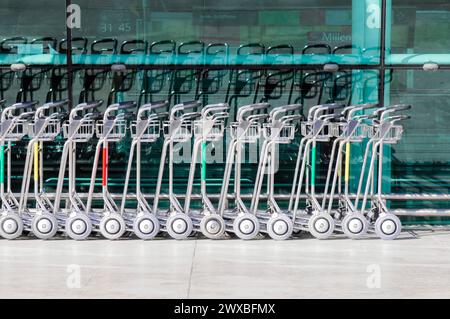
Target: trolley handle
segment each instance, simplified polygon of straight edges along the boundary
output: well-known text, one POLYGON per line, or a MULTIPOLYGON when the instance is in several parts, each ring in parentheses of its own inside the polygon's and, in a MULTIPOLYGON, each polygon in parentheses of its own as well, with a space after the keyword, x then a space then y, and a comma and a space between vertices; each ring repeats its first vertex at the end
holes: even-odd
POLYGON ((412 107, 411 105, 405 104, 400 104, 398 105, 390 106, 389 105, 388 110, 392 109, 396 111, 395 112, 405 111, 411 109, 412 107))
MULTIPOLYGON (((222 103, 218 104, 214 104, 208 105, 203 108, 201 112, 202 113, 202 117, 206 117, 209 113, 215 112, 228 111, 230 108, 228 104, 226 103, 222 103)), ((216 114, 212 114, 213 117, 216 114)))
POLYGON ((103 118, 103 114, 99 112, 94 112, 96 113, 88 113, 84 115, 85 116, 79 119, 81 120, 89 120, 95 121, 103 118))
POLYGON ((142 105, 138 110, 137 118, 143 118, 143 116, 145 113, 146 112, 150 112, 154 110, 158 110, 163 108, 167 108, 169 106, 169 102, 166 100, 162 100, 160 101, 154 102, 142 105))
POLYGON ((65 119, 68 115, 68 112, 64 112, 66 111, 62 112, 58 112, 55 116, 55 118, 61 120, 65 119))
POLYGON ((270 104, 268 103, 259 103, 257 104, 249 105, 249 108, 251 112, 260 111, 260 110, 264 110, 270 107, 270 104))
POLYGON ((22 120, 29 120, 34 118, 35 112, 33 111, 31 112, 25 112, 20 114, 18 118, 22 120))
POLYGON ((190 108, 188 109, 193 108, 200 106, 202 103, 200 101, 196 100, 191 100, 193 101, 182 102, 181 105, 183 105, 185 109, 190 108))
POLYGON ((337 114, 326 114, 319 117, 318 119, 323 121, 327 121, 337 120, 341 120, 341 121, 345 119, 345 116, 341 113, 337 114))
POLYGON ((411 116, 407 115, 395 115, 384 119, 384 121, 388 121, 392 123, 400 121, 408 120, 411 119, 411 116))
POLYGON ((409 110, 413 107, 410 105, 402 104, 404 105, 396 105, 388 107, 388 109, 384 112, 383 113, 400 112, 409 110))
POLYGON ((399 105, 389 106, 382 110, 381 111, 380 113, 384 113, 388 112, 389 113, 394 112, 398 112, 405 111, 411 109, 411 105, 401 104, 399 105))
POLYGON ((362 116, 367 116, 368 119, 371 119, 378 118, 378 113, 379 115, 378 108, 376 111, 370 114, 359 115, 362 116))
POLYGON ((154 102, 153 102, 149 104, 144 105, 143 107, 147 105, 147 106, 151 106, 152 109, 158 109, 166 107, 170 104, 169 103, 167 100, 162 100, 154 102))
POLYGON ((219 113, 214 113, 212 117, 212 120, 225 119, 229 117, 229 112, 217 112, 219 113))
POLYGON ((63 107, 68 105, 69 104, 69 100, 67 99, 64 100, 51 102, 45 104, 44 107, 49 108, 63 108, 63 107))
POLYGON ((303 105, 301 104, 290 104, 292 105, 287 105, 283 107, 283 110, 286 112, 294 111, 299 110, 303 108, 303 105))
POLYGON ((12 105, 11 108, 12 111, 17 110, 31 109, 34 110, 34 108, 38 103, 38 101, 29 101, 31 102, 27 102, 17 103, 12 105))
MULTIPOLYGON (((41 117, 41 119, 57 120, 61 120, 65 118, 67 116, 67 112, 56 112, 52 113, 48 116, 41 117)), ((35 119, 39 118, 40 114, 35 113, 35 119)), ((38 110, 39 112, 39 109, 38 110)))
POLYGON ((104 113, 103 117, 104 121, 109 120, 113 120, 117 118, 118 117, 123 117, 124 116, 119 114, 111 115, 112 113, 117 111, 122 110, 126 113, 126 111, 134 107, 136 107, 136 103, 132 101, 124 101, 126 102, 121 102, 112 104, 107 107, 104 113))
POLYGON ((117 109, 120 110, 128 110, 137 106, 137 103, 133 101, 126 101, 124 102, 119 102, 118 105, 117 109))
POLYGON ((383 116, 383 114, 387 113, 398 112, 408 110, 413 106, 404 104, 398 104, 400 105, 396 105, 385 107, 384 107, 375 111, 374 114, 378 115, 381 119, 383 116))
POLYGON ((275 121, 278 114, 286 113, 292 111, 300 110, 303 106, 304 105, 298 104, 291 104, 293 105, 288 105, 275 108, 270 112, 270 117, 271 121, 275 121))
POLYGON ((334 104, 324 105, 322 109, 323 110, 330 110, 328 111, 335 110, 344 108, 347 106, 344 104, 335 104, 337 103, 334 104))
POLYGON ((282 107, 274 109, 271 113, 278 109, 279 111, 283 112, 287 112, 294 111, 302 109, 303 105, 301 104, 292 104, 290 105, 282 106, 282 107))
POLYGON ((308 117, 310 120, 315 119, 318 115, 320 113, 324 111, 332 111, 345 108, 347 106, 344 104, 335 103, 331 103, 329 104, 325 104, 316 106, 311 108, 309 112, 308 117))
MULTIPOLYGON (((168 113, 166 112, 162 113, 155 113, 151 114, 147 117, 142 118, 142 117, 137 119, 135 122, 135 123, 142 122, 146 122, 147 124, 148 125, 153 122, 160 121, 165 118, 167 117, 168 113)), ((132 122, 130 125, 134 125, 132 122)))
MULTIPOLYGON (((60 101, 53 102, 49 102, 41 106, 37 109, 35 117, 38 118, 44 115, 45 114, 43 114, 45 110, 49 110, 51 108, 62 108, 64 111, 63 106, 68 105, 69 101, 68 99, 60 101)), ((57 118, 59 113, 62 113, 60 112, 56 112, 54 113, 53 113, 48 117, 57 118)))
POLYGON ((103 100, 96 100, 98 101, 93 101, 81 104, 75 108, 79 108, 79 111, 93 110, 98 108, 99 107, 103 104, 103 100))
POLYGON ((371 119, 373 119, 377 117, 376 115, 372 114, 363 114, 365 115, 360 115, 353 117, 353 120, 358 121, 366 120, 371 119))
POLYGON ((94 114, 93 110, 94 111, 103 104, 103 100, 99 100, 95 101, 87 102, 79 104, 71 110, 69 117, 69 121, 71 120, 84 118, 88 118, 94 114), (81 112, 83 111, 93 111, 84 115, 84 117, 78 117, 76 113, 81 112))
POLYGON ((258 111, 267 109, 271 106, 270 105, 269 103, 260 103, 256 104, 253 104, 240 107, 238 110, 236 118, 240 121, 244 120, 244 116, 246 113, 258 111))
POLYGON ((215 115, 211 120, 214 126, 215 125, 216 125, 222 121, 222 123, 229 117, 229 113, 227 112, 223 112, 214 114, 215 115))
POLYGON ((378 107, 378 104, 374 103, 365 103, 367 104, 363 104, 351 106, 345 109, 343 113, 349 114, 348 115, 348 119, 349 119, 357 112, 365 110, 372 109, 378 107))
POLYGON ((267 114, 257 114, 255 115, 251 115, 247 117, 247 121, 251 123, 255 123, 258 122, 263 121, 269 117, 269 115, 267 114))
POLYGON ((299 115, 287 115, 280 118, 280 122, 281 122, 285 125, 289 123, 291 123, 295 121, 300 120, 303 118, 303 115, 297 114, 299 115))
POLYGON ((142 105, 139 109, 140 110, 144 110, 146 111, 151 109, 152 110, 158 110, 156 109, 166 108, 169 104, 170 103, 166 100, 160 100, 162 101, 158 101, 142 105))
POLYGON ((308 112, 308 118, 311 119, 314 114, 318 109, 325 108, 329 106, 337 105, 341 105, 337 103, 329 103, 327 104, 323 104, 315 105, 310 108, 308 112))
POLYGON ((116 122, 119 121, 128 120, 133 119, 135 114, 132 112, 124 112, 122 113, 121 113, 116 116, 112 116, 107 118, 110 120, 112 120, 116 122))
POLYGON ((201 115, 201 113, 199 112, 192 112, 190 113, 186 113, 182 115, 180 119, 182 123, 183 122, 187 121, 200 117, 201 115))
POLYGON ((201 106, 203 104, 199 101, 187 101, 189 102, 184 102, 180 104, 175 105, 171 110, 170 115, 170 119, 174 119, 175 116, 177 112, 183 111, 189 109, 194 109, 201 106))
POLYGON ((169 115, 169 113, 167 112, 160 112, 155 114, 158 119, 167 119, 167 118, 169 115))
POLYGON ((384 111, 379 114, 379 116, 380 120, 384 120, 390 113, 394 113, 406 110, 408 110, 412 107, 409 105, 397 105, 399 106, 395 106, 389 107, 384 111))
POLYGON ((34 102, 26 102, 16 103, 11 106, 6 107, 2 110, 1 115, 1 121, 3 121, 8 117, 13 117, 15 116, 11 113, 17 110, 23 110, 32 109, 30 110, 34 112, 35 110, 34 106, 39 102, 35 101, 32 101, 34 102))
MULTIPOLYGON (((140 120, 142 121, 146 121, 147 125, 151 123, 156 122, 167 116, 168 113, 152 113, 154 114, 150 114, 147 118, 142 119, 142 117, 140 120), (166 116, 163 116, 164 115, 166 116)), ((138 120, 139 122, 139 118, 138 120)))

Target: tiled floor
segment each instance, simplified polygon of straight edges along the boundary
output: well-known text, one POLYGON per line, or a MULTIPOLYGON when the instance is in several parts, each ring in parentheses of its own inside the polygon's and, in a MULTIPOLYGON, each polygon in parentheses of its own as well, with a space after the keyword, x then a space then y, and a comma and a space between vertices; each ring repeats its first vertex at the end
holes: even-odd
POLYGON ((124 240, 113 242, 105 240, 92 240, 81 242, 66 240, 41 241, 29 239, 10 241, 0 240, 0 298, 28 297, 33 298, 75 298, 79 297, 116 298, 290 298, 367 297, 371 298, 412 297, 450 297, 450 231, 420 231, 404 233, 400 239, 390 242, 373 239, 354 241, 341 238, 323 241, 307 238, 278 242, 270 240, 256 240, 252 241, 230 240, 217 241, 192 239, 187 241, 159 240, 145 242, 137 240, 124 240))

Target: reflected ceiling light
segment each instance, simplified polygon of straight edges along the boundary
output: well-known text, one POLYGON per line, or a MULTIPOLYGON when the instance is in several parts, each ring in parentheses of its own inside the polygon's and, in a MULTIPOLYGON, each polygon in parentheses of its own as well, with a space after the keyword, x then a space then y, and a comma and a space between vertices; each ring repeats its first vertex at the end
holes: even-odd
POLYGON ((10 69, 14 72, 18 72, 26 70, 26 68, 27 68, 25 64, 21 63, 17 63, 15 64, 11 64, 10 69))
POLYGON ((426 71, 433 72, 438 70, 439 69, 439 65, 436 63, 432 62, 428 62, 423 65, 423 70, 426 71))
POLYGON ((126 65, 122 64, 112 64, 111 67, 111 71, 116 72, 122 72, 127 70, 126 65))
POLYGON ((339 69, 339 65, 335 63, 328 63, 323 66, 323 70, 327 72, 331 72, 333 73, 338 71, 339 69))

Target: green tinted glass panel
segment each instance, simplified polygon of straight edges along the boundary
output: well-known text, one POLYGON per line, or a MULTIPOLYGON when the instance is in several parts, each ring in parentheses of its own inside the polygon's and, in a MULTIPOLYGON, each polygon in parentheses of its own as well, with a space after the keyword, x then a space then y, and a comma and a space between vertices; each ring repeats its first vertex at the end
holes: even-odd
POLYGON ((0 4, 0 64, 11 64, 15 63, 36 64, 56 64, 65 63, 65 55, 59 53, 58 46, 65 37, 66 33, 65 16, 65 1, 60 1, 46 0, 40 1, 26 0, 22 1, 2 0, 0 4))
POLYGON ((427 72, 416 70, 395 70, 389 88, 389 99, 391 104, 406 103, 414 106, 410 112, 411 119, 403 123, 405 128, 402 140, 396 145, 392 147, 392 191, 399 193, 447 193, 450 185, 448 176, 450 161, 450 131, 449 127, 450 113, 450 104, 448 94, 450 87, 448 79, 450 75, 449 71, 427 72))
POLYGON ((379 62, 380 22, 380 0, 359 1, 345 0, 331 1, 327 0, 305 1, 283 0, 276 3, 265 1, 188 1, 137 1, 133 2, 106 0, 94 1, 80 0, 79 4, 82 12, 82 27, 73 31, 77 46, 83 46, 87 40, 86 50, 75 50, 73 59, 75 64, 104 64, 117 63, 140 64, 182 64, 187 65, 210 64, 271 64, 320 64, 332 62, 343 64, 375 64, 379 62))
POLYGON ((388 10, 388 18, 387 39, 387 63, 398 64, 421 64, 429 62, 433 62, 441 64, 450 64, 450 56, 448 53, 450 49, 450 4, 447 0, 425 1, 390 0, 387 4, 392 5, 392 10, 388 10))

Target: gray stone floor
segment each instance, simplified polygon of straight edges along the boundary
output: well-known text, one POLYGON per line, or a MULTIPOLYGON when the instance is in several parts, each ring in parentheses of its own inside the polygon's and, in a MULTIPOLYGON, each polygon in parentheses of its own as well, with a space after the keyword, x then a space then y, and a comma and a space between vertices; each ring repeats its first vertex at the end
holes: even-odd
POLYGON ((0 240, 0 298, 212 298, 328 298, 332 297, 381 298, 436 298, 450 298, 450 231, 421 229, 404 233, 399 240, 388 242, 372 238, 354 241, 342 238, 321 241, 310 238, 303 238, 281 242, 266 240, 243 241, 239 240, 227 240, 217 241, 192 239, 187 241, 159 240, 145 242, 137 240, 123 240, 114 242, 103 240, 92 240, 81 242, 66 240, 41 241, 30 239, 12 241, 0 240))

